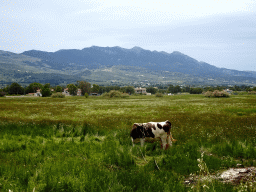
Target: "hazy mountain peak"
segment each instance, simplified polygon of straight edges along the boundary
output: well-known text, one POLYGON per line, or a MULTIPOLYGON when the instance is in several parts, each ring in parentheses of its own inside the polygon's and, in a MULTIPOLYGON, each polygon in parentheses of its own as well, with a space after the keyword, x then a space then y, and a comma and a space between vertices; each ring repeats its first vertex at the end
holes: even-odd
POLYGON ((140 47, 136 46, 131 49, 131 50, 137 53, 139 53, 145 49, 143 49, 140 47))
POLYGON ((178 51, 173 51, 172 54, 179 55, 186 55, 178 51))
MULTIPOLYGON (((214 83, 224 82, 226 84, 231 84, 235 82, 243 82, 246 84, 250 83, 255 84, 256 82, 256 73, 243 72, 235 70, 223 69, 214 66, 204 62, 200 62, 178 51, 168 53, 161 51, 149 51, 137 46, 130 49, 122 48, 118 46, 112 47, 104 47, 92 46, 81 50, 75 49, 67 49, 54 52, 47 52, 35 50, 26 51, 21 54, 17 54, 9 52, 0 51, 0 61, 7 63, 20 63, 19 66, 24 65, 29 65, 33 67, 38 67, 38 70, 56 70, 64 74, 77 74, 84 70, 94 73, 94 70, 100 71, 104 68, 123 66, 123 70, 126 70, 123 75, 116 70, 116 76, 120 75, 120 79, 127 78, 131 81, 135 81, 138 76, 138 81, 143 76, 147 81, 171 83, 172 80, 179 78, 183 75, 184 79, 180 80, 189 84, 193 82, 196 83, 203 84, 207 83, 208 79, 214 79, 219 80, 214 83), (157 79, 153 80, 152 74, 157 74, 157 79), (175 74, 180 74, 175 78, 171 76, 175 74), (191 77, 191 81, 187 79, 187 77, 191 77), (133 74, 130 72, 132 71, 136 72, 133 74), (160 77, 164 79, 159 80, 160 77), (30 56, 29 58, 25 56, 30 56)), ((89 72, 88 73, 75 77, 94 78, 99 78, 102 82, 106 81, 101 75, 97 76, 88 77, 89 72)), ((114 78, 114 74, 110 78, 114 78)), ((212 85, 213 81, 210 82, 212 85)))

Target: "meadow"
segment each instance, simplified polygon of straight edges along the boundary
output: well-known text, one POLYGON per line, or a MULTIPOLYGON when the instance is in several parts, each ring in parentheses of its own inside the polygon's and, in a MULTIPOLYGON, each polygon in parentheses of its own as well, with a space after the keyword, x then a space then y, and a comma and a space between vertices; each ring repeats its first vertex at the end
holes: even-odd
POLYGON ((76 96, 61 98, 26 97, 18 98, 0 98, 0 191, 122 191, 255 191, 256 186, 252 178, 240 183, 227 183, 209 178, 202 180, 198 180, 190 184, 185 184, 185 179, 192 176, 200 178, 210 175, 218 175, 222 171, 240 164, 245 167, 256 166, 256 95, 233 95, 228 98, 208 98, 201 95, 178 95, 159 97, 151 96, 130 96, 125 98, 81 97, 76 96), (133 148, 129 135, 133 123, 169 120, 172 124, 172 135, 177 140, 172 147, 166 150, 161 149, 160 142, 148 143, 142 148, 139 143, 133 148))

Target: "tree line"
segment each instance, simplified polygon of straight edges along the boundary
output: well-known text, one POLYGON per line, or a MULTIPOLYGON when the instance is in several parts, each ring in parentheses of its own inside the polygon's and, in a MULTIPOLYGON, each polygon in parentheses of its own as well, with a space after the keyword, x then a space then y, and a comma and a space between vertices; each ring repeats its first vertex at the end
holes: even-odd
POLYGON ((78 81, 74 84, 69 84, 66 86, 61 86, 59 85, 55 86, 51 86, 50 83, 43 84, 35 82, 30 84, 26 87, 21 86, 19 83, 15 82, 10 85, 8 85, 0 90, 0 96, 9 95, 25 95, 29 93, 36 93, 39 89, 43 97, 46 97, 51 96, 52 93, 63 92, 67 87, 70 94, 71 95, 76 95, 79 88, 81 90, 81 94, 84 95, 88 95, 91 93, 95 93, 102 94, 106 92, 110 92, 112 90, 117 90, 123 92, 123 93, 134 94, 134 88, 131 86, 124 87, 116 86, 100 86, 96 84, 91 85, 89 82, 83 81, 78 81))
MULTIPOLYGON (((110 92, 111 90, 115 90, 119 91, 123 93, 134 94, 135 91, 133 86, 100 86, 96 84, 91 85, 89 82, 83 81, 78 81, 74 84, 69 84, 66 86, 62 86, 58 85, 53 87, 49 83, 43 84, 35 82, 30 84, 26 87, 22 87, 19 83, 15 82, 10 85, 8 85, 0 90, 0 96, 9 95, 24 95, 30 93, 36 93, 39 88, 42 95, 44 97, 52 96, 50 95, 55 92, 63 92, 65 88, 68 88, 69 93, 72 95, 76 95, 79 88, 82 95, 88 95, 92 93, 102 94, 106 92, 110 92)), ((234 85, 233 87, 223 86, 218 86, 212 87, 214 86, 199 87, 181 86, 177 85, 175 86, 171 84, 165 87, 161 86, 162 87, 146 87, 146 92, 153 94, 160 93, 165 94, 170 93, 175 94, 185 92, 192 94, 200 94, 204 92, 217 90, 221 91, 227 88, 233 91, 256 91, 256 87, 252 87, 244 85, 240 86, 234 85)))

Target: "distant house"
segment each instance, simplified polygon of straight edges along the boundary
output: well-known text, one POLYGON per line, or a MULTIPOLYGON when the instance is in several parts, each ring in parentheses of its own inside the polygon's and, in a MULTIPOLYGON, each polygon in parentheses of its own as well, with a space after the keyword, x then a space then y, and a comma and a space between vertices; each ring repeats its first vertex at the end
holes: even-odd
POLYGON ((70 96, 70 93, 68 92, 68 88, 64 89, 65 90, 61 93, 64 94, 66 96, 70 96))
POLYGON ((81 96, 82 95, 82 91, 83 90, 79 89, 77 91, 77 96, 81 96))
MULTIPOLYGON (((70 94, 68 90, 68 88, 64 89, 65 90, 61 93, 64 94, 66 96, 70 96, 70 94)), ((83 90, 79 89, 77 91, 77 96, 81 96, 82 95, 82 91, 83 90)))
POLYGON ((42 96, 41 91, 39 88, 36 92, 37 93, 28 93, 28 96, 36 96, 34 97, 38 96, 40 96, 38 97, 42 96))
POLYGON ((139 87, 140 88, 136 87, 138 88, 134 88, 136 94, 147 94, 146 89, 147 88, 143 88, 139 87))
POLYGON ((224 90, 224 91, 230 94, 234 93, 233 92, 233 90, 227 89, 224 90))
POLYGON ((40 96, 38 97, 42 96, 41 91, 42 90, 38 89, 34 96, 40 96))

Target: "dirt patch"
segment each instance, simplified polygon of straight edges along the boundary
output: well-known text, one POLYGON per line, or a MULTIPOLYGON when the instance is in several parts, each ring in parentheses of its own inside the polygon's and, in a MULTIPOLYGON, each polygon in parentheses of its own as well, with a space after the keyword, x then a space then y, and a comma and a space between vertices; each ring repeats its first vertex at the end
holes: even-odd
POLYGON ((238 185, 242 182, 243 183, 249 182, 256 183, 256 167, 248 167, 244 168, 231 168, 215 175, 209 175, 201 176, 203 175, 197 176, 199 175, 193 175, 186 179, 185 178, 184 184, 188 185, 195 184, 199 181, 204 182, 202 181, 211 180, 219 180, 220 182, 233 184, 234 185, 238 185))
POLYGON ((239 184, 241 182, 248 182, 246 181, 256 182, 256 168, 254 167, 249 167, 245 168, 231 168, 223 172, 222 173, 219 178, 223 181, 221 182, 226 182, 234 184, 239 184))

